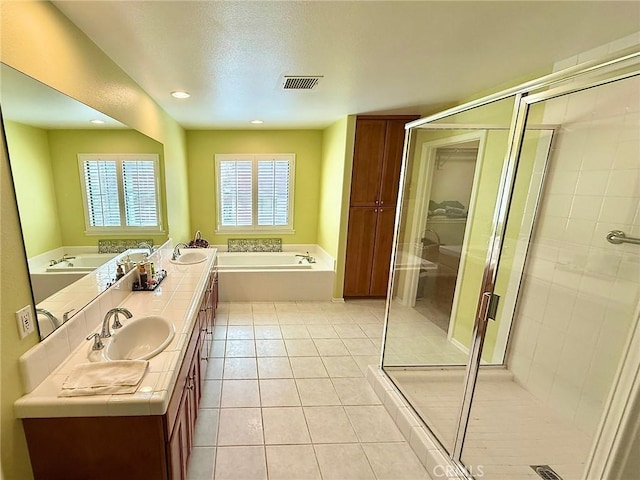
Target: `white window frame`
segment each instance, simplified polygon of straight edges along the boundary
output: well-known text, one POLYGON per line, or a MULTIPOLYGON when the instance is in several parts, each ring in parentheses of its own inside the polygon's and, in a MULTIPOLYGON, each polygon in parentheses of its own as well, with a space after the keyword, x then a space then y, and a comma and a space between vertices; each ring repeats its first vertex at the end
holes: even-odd
POLYGON ((165 234, 162 222, 163 216, 161 207, 159 155, 157 154, 78 154, 78 163, 82 195, 82 203, 85 221, 85 235, 124 234, 165 234), (145 226, 141 227, 133 226, 126 226, 126 221, 123 174, 122 165, 124 161, 130 161, 132 160, 153 161, 154 167, 155 190, 156 200, 157 226, 153 227, 145 226), (90 220, 84 170, 84 161, 99 161, 112 161, 116 163, 116 173, 118 194, 120 203, 120 226, 92 226, 90 220))
POLYGON ((295 154, 289 153, 284 154, 215 154, 216 198, 216 209, 217 213, 216 228, 215 232, 220 234, 263 233, 294 234, 294 197, 295 175, 295 154), (288 224, 280 226, 258 226, 258 207, 257 182, 258 162, 265 160, 277 160, 289 162, 289 177, 288 218, 288 224), (222 190, 221 186, 220 163, 223 161, 252 161, 252 226, 222 226, 221 195, 222 190))

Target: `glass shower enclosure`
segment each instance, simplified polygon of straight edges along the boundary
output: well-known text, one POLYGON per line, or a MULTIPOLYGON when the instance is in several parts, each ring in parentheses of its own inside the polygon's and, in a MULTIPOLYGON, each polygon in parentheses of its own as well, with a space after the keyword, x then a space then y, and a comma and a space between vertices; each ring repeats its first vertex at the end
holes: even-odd
POLYGON ((627 355, 639 339, 640 255, 640 214, 640 54, 637 50, 578 66, 408 125, 387 307, 382 368, 423 421, 460 473, 469 477, 490 479, 561 478, 601 478, 610 466, 607 454, 616 440, 612 432, 624 414, 622 405, 632 386, 619 381, 625 370, 640 367, 627 355))

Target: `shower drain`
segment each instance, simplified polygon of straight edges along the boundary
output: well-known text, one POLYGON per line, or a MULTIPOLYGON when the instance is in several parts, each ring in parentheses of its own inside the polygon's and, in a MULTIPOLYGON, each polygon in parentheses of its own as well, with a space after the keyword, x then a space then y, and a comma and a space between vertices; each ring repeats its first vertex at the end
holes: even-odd
POLYGON ((563 480, 549 465, 529 465, 542 479, 547 480, 563 480))

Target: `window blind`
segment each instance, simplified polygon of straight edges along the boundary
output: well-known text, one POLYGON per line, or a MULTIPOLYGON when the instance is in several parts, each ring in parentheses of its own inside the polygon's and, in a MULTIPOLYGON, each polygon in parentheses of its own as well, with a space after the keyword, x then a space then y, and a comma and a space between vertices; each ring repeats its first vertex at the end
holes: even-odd
POLYGON ((228 160, 224 160, 220 162, 219 170, 220 180, 220 196, 221 222, 223 226, 251 226, 253 217, 252 183, 252 161, 228 160))
POLYGON ((258 163, 258 172, 257 176, 258 190, 258 226, 286 226, 289 222, 289 162, 284 160, 260 160, 258 163))
POLYGON ((88 212, 89 224, 94 227, 115 227, 120 226, 120 206, 117 183, 116 162, 112 161, 94 160, 83 162, 84 175, 88 212))
POLYGON ((158 226, 158 218, 156 192, 155 165, 154 161, 136 160, 124 160, 122 163, 122 171, 124 195, 126 226, 135 227, 153 227, 158 226))

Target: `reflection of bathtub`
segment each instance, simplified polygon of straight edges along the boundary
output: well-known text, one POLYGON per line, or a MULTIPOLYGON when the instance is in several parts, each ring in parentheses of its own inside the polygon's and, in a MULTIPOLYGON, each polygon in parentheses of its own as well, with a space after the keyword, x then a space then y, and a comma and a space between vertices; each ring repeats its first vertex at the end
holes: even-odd
POLYGON ((250 252, 244 253, 230 252, 218 252, 217 259, 219 274, 219 284, 220 300, 225 302, 234 301, 330 301, 332 296, 334 274, 333 260, 325 254, 317 256, 310 247, 300 251, 308 251, 317 259, 317 263, 310 264, 305 261, 298 263, 301 257, 296 257, 296 252, 250 252))
POLYGON ((115 254, 81 254, 69 259, 46 268, 46 272, 90 272, 101 266, 113 258, 115 254))

